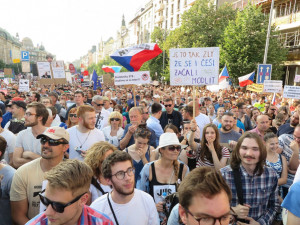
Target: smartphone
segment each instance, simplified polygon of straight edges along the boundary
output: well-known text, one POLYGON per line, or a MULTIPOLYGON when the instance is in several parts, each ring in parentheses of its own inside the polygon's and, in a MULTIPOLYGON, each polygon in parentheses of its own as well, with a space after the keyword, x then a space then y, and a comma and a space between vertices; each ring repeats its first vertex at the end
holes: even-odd
POLYGON ((80 154, 82 153, 82 150, 76 149, 76 152, 80 154))
POLYGON ((250 221, 245 219, 237 218, 237 221, 247 224, 251 223, 250 222, 250 221))

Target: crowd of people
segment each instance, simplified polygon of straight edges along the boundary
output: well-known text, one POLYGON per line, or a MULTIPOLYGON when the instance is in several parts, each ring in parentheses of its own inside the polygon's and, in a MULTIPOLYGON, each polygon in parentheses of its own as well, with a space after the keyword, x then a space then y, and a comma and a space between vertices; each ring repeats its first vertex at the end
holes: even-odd
POLYGON ((300 171, 299 167, 300 133, 299 117, 300 113, 300 99, 284 99, 279 93, 272 102, 273 94, 260 94, 241 89, 220 90, 216 93, 208 91, 203 87, 193 92, 191 87, 173 87, 166 85, 155 86, 145 85, 137 86, 133 97, 132 88, 104 86, 95 90, 77 85, 54 85, 37 87, 36 83, 31 83, 30 92, 20 93, 16 84, 2 84, 0 94, 0 183, 0 225, 17 224, 89 224, 144 225, 221 224, 259 224, 263 225, 300 224, 300 171))

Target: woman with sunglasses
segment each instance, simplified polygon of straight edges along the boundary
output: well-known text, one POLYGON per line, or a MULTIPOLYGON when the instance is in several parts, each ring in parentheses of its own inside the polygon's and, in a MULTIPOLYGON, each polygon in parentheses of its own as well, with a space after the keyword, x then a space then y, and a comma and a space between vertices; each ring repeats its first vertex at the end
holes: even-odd
POLYGON ((87 152, 87 154, 84 160, 86 164, 90 166, 93 171, 93 177, 91 183, 90 189, 91 197, 91 203, 99 197, 111 191, 112 190, 111 186, 109 186, 106 180, 103 176, 101 171, 102 163, 107 157, 115 151, 118 149, 113 145, 103 141, 96 143, 89 148, 87 152))
POLYGON ((121 126, 122 126, 123 122, 123 118, 121 114, 119 112, 115 111, 110 114, 108 124, 109 122, 109 126, 105 127, 102 131, 103 131, 105 138, 105 140, 117 147, 119 147, 121 137, 123 136, 124 130, 121 126))
POLYGON ((66 121, 67 128, 70 128, 78 124, 77 112, 77 108, 75 108, 77 107, 73 108, 69 111, 68 118, 67 123, 66 121))
POLYGON ((155 152, 153 147, 149 145, 149 141, 151 136, 151 132, 147 129, 145 125, 139 125, 134 134, 134 139, 135 143, 127 148, 123 149, 132 157, 133 161, 133 165, 135 169, 135 181, 136 183, 140 175, 140 173, 145 164, 154 160, 155 160, 155 152))
POLYGON ((230 157, 230 153, 228 148, 221 146, 219 140, 219 132, 217 128, 214 124, 207 124, 204 128, 202 137, 200 145, 194 141, 194 134, 196 130, 197 125, 195 120, 192 120, 191 125, 191 130, 192 132, 189 139, 189 144, 193 151, 192 154, 189 151, 187 156, 191 158, 196 158, 197 162, 196 163, 196 167, 206 166, 213 167, 218 170, 226 166, 227 161, 230 157))
POLYGON ((137 183, 137 188, 144 191, 149 193, 153 197, 156 204, 156 207, 159 213, 162 224, 166 224, 166 213, 170 211, 168 209, 169 205, 166 205, 165 197, 177 191, 177 189, 180 183, 189 171, 188 167, 182 163, 178 162, 178 157, 180 153, 182 147, 175 133, 165 133, 160 136, 159 145, 157 148, 161 156, 158 160, 146 164, 142 170, 140 174, 141 176, 137 183))
POLYGON ((116 106, 115 104, 113 111, 116 111, 122 114, 123 118, 123 122, 122 126, 123 130, 127 124, 127 119, 125 115, 123 115, 123 111, 122 113, 123 107, 122 106, 117 104, 116 106))

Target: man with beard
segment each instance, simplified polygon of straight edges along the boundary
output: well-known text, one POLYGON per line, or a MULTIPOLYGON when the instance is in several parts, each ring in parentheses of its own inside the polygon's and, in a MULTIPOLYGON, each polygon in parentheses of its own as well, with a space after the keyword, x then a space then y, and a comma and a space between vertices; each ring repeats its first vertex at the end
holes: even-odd
POLYGON ((96 119, 95 109, 91 106, 83 105, 78 108, 77 113, 78 125, 72 127, 66 130, 72 138, 70 142, 69 155, 69 159, 77 159, 82 161, 85 156, 87 150, 95 143, 101 141, 105 141, 105 138, 103 132, 96 128, 95 129, 96 119))
POLYGON ((280 126, 278 129, 277 135, 278 137, 283 134, 293 134, 295 127, 296 126, 299 124, 299 116, 298 112, 296 112, 291 116, 290 121, 290 123, 286 123, 280 126))
POLYGON ((42 191, 42 183, 44 179, 44 174, 62 161, 64 154, 69 147, 69 134, 64 128, 58 127, 50 127, 43 133, 37 136, 37 140, 40 142, 41 150, 41 157, 38 158, 20 167, 16 172, 13 178, 10 194, 11 207, 12 213, 12 218, 15 224, 19 225, 23 225, 39 213, 40 205, 39 193, 42 191))
POLYGON ((43 133, 46 129, 45 124, 48 118, 49 113, 46 108, 42 103, 38 103, 34 102, 27 105, 27 108, 24 116, 25 120, 25 126, 28 128, 18 133, 16 140, 16 144, 13 156, 13 164, 15 168, 17 168, 28 162, 40 157, 41 155, 41 146, 40 141, 36 138, 39 134, 43 133))
POLYGON ((240 138, 241 134, 233 130, 234 115, 230 112, 227 112, 223 114, 221 123, 222 127, 219 129, 220 139, 220 143, 228 143, 231 148, 235 145, 239 138, 240 138))
POLYGON ((122 151, 115 151, 105 159, 102 165, 102 174, 107 181, 113 188, 111 192, 104 195, 95 200, 90 207, 106 214, 113 220, 114 224, 127 225, 159 225, 158 213, 153 198, 147 193, 134 188, 135 184, 135 174, 131 156, 127 153, 122 151))

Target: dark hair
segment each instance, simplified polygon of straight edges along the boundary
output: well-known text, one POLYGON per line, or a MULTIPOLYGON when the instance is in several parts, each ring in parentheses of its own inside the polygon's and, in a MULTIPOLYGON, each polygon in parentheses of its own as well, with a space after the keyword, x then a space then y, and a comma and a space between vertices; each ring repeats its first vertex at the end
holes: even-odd
POLYGON ((167 99, 163 102, 167 102, 172 101, 173 104, 173 99, 171 98, 165 98, 167 99))
POLYGON ((266 143, 269 139, 276 138, 277 138, 277 134, 276 136, 273 132, 269 132, 265 134, 264 136, 264 140, 266 143))
POLYGON ((116 108, 117 107, 120 111, 121 115, 123 111, 123 107, 120 105, 118 104, 113 107, 116 108))
POLYGON ((251 111, 250 116, 252 119, 253 115, 253 111, 257 110, 257 112, 258 110, 260 114, 260 110, 256 107, 254 107, 251 111))
POLYGON ((0 118, 4 117, 3 116, 3 113, 1 109, 0 111, 0 118))
POLYGON ((225 115, 226 116, 234 117, 234 114, 231 112, 224 112, 223 117, 222 115, 222 119, 225 115))
POLYGON ((236 104, 237 108, 240 109, 245 105, 247 105, 243 102, 240 102, 236 104))
POLYGON ((53 106, 51 106, 46 108, 49 108, 52 112, 52 116, 54 119, 57 114, 57 109, 53 106))
POLYGON ((184 109, 184 111, 190 115, 191 116, 193 116, 193 107, 191 106, 185 106, 184 109))
POLYGON ((48 119, 49 114, 47 109, 46 109, 45 105, 41 104, 43 103, 34 102, 29 104, 28 103, 27 108, 33 107, 34 109, 35 107, 36 113, 36 117, 42 117, 42 124, 45 125, 48 119))
POLYGON ((193 197, 198 195, 202 195, 208 198, 210 198, 222 192, 223 191, 227 194, 228 198, 228 203, 229 205, 232 197, 231 194, 231 190, 222 176, 220 172, 210 167, 200 167, 191 171, 183 180, 180 185, 178 190, 179 198, 179 203, 184 209, 188 209, 192 202, 193 197))
POLYGON ((35 101, 39 102, 41 98, 40 94, 39 93, 34 91, 35 92, 31 92, 31 94, 35 94, 35 98, 38 99, 35 101))
MULTIPOLYGON (((51 92, 47 95, 49 96, 53 96, 57 99, 55 100, 58 100, 58 94, 54 92, 51 92)), ((55 102, 52 104, 54 105, 57 103, 55 102)))
POLYGON ((249 132, 245 132, 239 139, 236 146, 233 151, 231 157, 230 165, 232 169, 239 169, 241 162, 241 158, 239 150, 240 150, 241 145, 246 138, 253 139, 256 141, 259 147, 260 154, 259 159, 259 160, 254 171, 254 175, 257 171, 259 176, 263 173, 265 164, 266 162, 266 158, 267 154, 265 146, 262 140, 258 134, 256 133, 249 132))
POLYGON ((77 94, 81 94, 83 98, 84 96, 84 95, 83 91, 79 90, 76 90, 74 94, 74 96, 77 94))
POLYGON ((164 129, 164 131, 165 133, 167 129, 172 129, 176 135, 179 134, 179 130, 178 129, 175 125, 171 124, 167 124, 164 129))
POLYGON ((122 151, 115 151, 110 155, 103 161, 101 171, 102 169, 102 173, 105 179, 106 178, 111 178, 112 176, 112 172, 111 167, 115 165, 115 163, 121 162, 130 161, 133 167, 132 159, 130 155, 126 152, 122 151))
POLYGON ((208 143, 205 137, 205 135, 207 128, 211 127, 215 131, 216 137, 216 138, 213 144, 214 144, 214 147, 219 160, 222 158, 222 147, 220 146, 219 139, 219 133, 218 129, 215 124, 214 124, 211 123, 204 126, 202 135, 201 144, 201 149, 199 157, 203 161, 207 160, 213 164, 213 160, 212 155, 209 149, 206 144, 208 143))
POLYGON ((162 111, 162 106, 158 103, 153 103, 152 107, 151 105, 151 110, 152 114, 155 114, 161 111, 162 111))
POLYGON ((134 138, 138 138, 141 137, 141 138, 150 140, 151 135, 151 131, 149 129, 148 130, 144 124, 140 124, 136 130, 134 134, 134 138))
POLYGON ((7 142, 5 138, 1 136, 0 137, 0 151, 1 153, 0 160, 2 160, 4 156, 7 145, 7 142))

